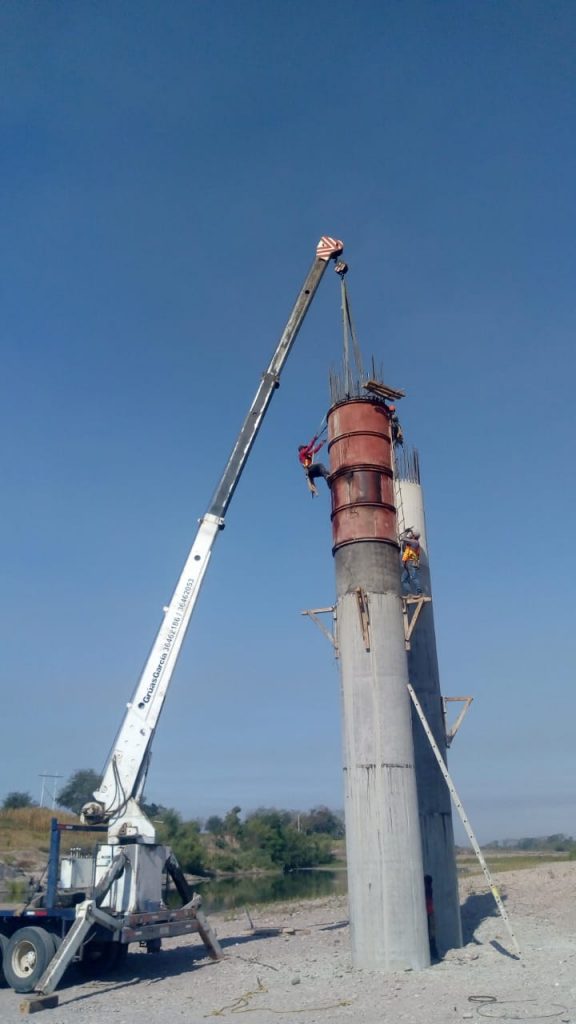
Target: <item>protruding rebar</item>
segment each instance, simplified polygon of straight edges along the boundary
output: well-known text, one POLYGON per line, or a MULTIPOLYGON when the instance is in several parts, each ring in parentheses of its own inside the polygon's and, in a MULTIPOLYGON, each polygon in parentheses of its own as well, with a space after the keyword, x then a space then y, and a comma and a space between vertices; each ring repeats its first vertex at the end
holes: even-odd
POLYGON ((404 445, 396 447, 395 456, 395 467, 397 477, 402 481, 413 483, 420 484, 420 475, 419 454, 416 448, 409 447, 404 445))

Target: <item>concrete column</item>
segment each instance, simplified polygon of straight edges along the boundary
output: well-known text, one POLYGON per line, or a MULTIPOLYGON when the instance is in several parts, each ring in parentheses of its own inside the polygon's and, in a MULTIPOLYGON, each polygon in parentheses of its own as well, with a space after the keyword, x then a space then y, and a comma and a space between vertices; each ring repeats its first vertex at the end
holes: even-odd
POLYGON ((404 638, 390 452, 389 420, 383 403, 373 400, 353 400, 333 406, 329 414, 329 446, 332 475, 332 515, 337 594, 337 624, 341 666, 346 832, 352 955, 355 967, 379 971, 425 968, 430 961, 409 694, 407 690, 408 672, 404 638))
MULTIPOLYGON (((424 872, 432 877, 437 948, 441 956, 447 949, 463 946, 450 794, 416 712, 412 706, 412 727, 414 744, 424 872)), ((409 677, 442 755, 446 761, 445 726, 436 646, 433 607, 432 602, 424 604, 411 638, 411 648, 408 654, 409 677)), ((420 531, 421 554, 420 573, 423 592, 432 595, 422 488, 417 479, 405 479, 400 474, 396 482, 400 490, 404 525, 420 531)), ((407 473, 416 478, 418 473, 407 473)))

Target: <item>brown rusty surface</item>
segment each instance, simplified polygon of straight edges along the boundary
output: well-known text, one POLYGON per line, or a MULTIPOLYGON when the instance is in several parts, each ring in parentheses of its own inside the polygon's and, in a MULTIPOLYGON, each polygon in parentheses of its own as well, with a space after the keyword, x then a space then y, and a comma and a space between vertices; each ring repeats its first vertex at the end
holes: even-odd
POLYGON ((171 922, 142 925, 140 928, 136 927, 124 927, 121 932, 121 939, 123 943, 127 943, 147 939, 169 937, 185 934, 200 932, 201 928, 199 922, 195 919, 171 922))
POLYGON ((379 540, 385 543, 396 543, 396 515, 394 501, 392 462, 392 449, 389 418, 385 405, 377 400, 353 399, 333 406, 328 415, 328 430, 331 477, 333 551, 344 544, 365 540, 379 540))
POLYGON ((156 911, 129 914, 124 917, 124 925, 130 927, 137 927, 150 924, 159 924, 196 918, 196 908, 189 904, 185 906, 171 910, 167 908, 163 908, 156 911))

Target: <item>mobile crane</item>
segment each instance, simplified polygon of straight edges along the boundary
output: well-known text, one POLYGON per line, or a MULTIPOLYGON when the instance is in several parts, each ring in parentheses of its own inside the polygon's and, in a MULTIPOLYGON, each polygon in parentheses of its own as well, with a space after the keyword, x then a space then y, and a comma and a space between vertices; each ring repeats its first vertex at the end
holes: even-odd
MULTIPOLYGON (((66 825, 52 821, 46 892, 32 900, 23 911, 0 910, 0 946, 4 980, 18 992, 37 992, 54 1006, 58 998, 52 994, 72 960, 99 959, 111 964, 135 940, 152 952, 159 949, 162 937, 198 931, 212 958, 223 956, 217 939, 202 911, 200 897, 191 893, 182 871, 169 847, 156 843, 155 829, 140 804, 150 759, 151 746, 177 660, 217 537, 225 525, 225 516, 275 389, 279 386, 280 375, 328 263, 342 254, 343 243, 324 235, 317 244, 316 255, 268 367, 265 371, 206 514, 199 522, 199 528, 142 673, 126 711, 93 801, 83 806, 81 825, 66 825), (106 832, 106 842, 98 845, 93 857, 59 856, 60 835, 64 830, 106 832), (183 907, 169 911, 162 899, 162 883, 164 871, 173 879, 183 907)), ((335 268, 341 273, 346 264, 337 263, 335 268)))

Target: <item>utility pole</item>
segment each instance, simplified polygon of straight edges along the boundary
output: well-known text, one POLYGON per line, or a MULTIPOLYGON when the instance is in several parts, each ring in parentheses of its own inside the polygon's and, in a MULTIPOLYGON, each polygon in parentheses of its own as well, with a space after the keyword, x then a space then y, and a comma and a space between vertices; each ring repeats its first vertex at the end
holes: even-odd
MULTIPOLYGON (((45 780, 48 779, 54 780, 64 778, 62 774, 43 772, 45 773, 39 773, 39 776, 42 780, 41 790, 40 805, 42 808, 44 805, 44 797, 46 785, 45 780)), ((56 799, 56 788, 54 784, 51 792, 52 802, 51 808, 55 809, 56 799)))

